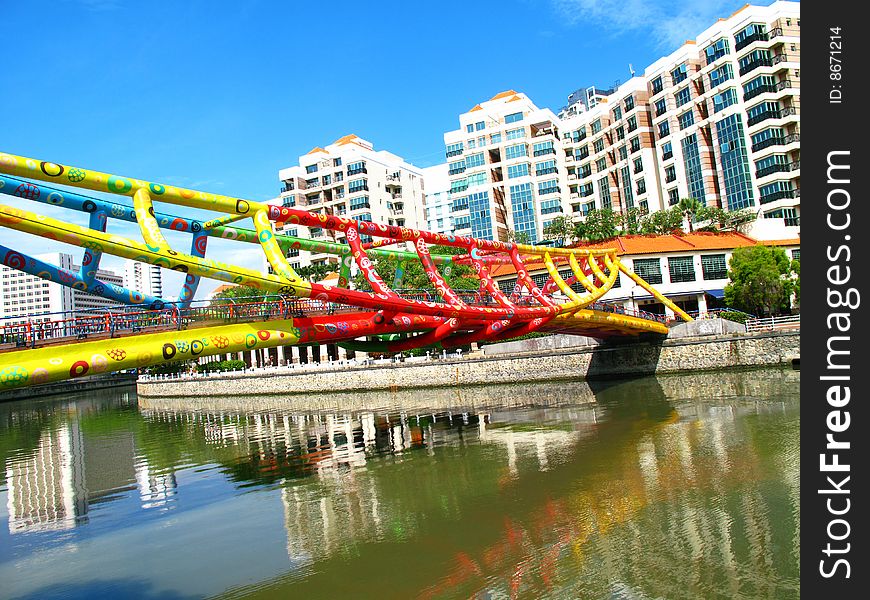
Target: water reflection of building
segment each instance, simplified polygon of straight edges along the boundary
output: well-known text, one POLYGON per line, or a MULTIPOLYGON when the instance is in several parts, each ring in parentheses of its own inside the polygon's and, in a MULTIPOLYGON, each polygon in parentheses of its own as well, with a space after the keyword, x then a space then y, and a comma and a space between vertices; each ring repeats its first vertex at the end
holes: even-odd
POLYGON ((68 529, 73 527, 78 519, 84 517, 87 512, 87 504, 84 480, 85 471, 82 459, 82 437, 77 423, 73 421, 43 432, 34 451, 29 456, 7 463, 6 478, 8 489, 7 507, 9 515, 9 533, 68 529))
POLYGON ((114 432, 110 435, 90 434, 83 431, 79 413, 70 412, 62 423, 42 432, 34 449, 24 456, 6 459, 8 525, 11 533, 69 529, 79 523, 87 522, 90 505, 123 490, 132 489, 135 483, 134 466, 135 445, 132 432, 114 432))

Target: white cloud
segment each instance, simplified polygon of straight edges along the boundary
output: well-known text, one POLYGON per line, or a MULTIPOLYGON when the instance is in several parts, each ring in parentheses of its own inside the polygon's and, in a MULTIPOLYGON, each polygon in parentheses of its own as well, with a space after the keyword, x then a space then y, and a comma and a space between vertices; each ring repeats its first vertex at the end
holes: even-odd
POLYGON ((669 2, 658 2, 646 0, 552 0, 555 11, 570 25, 585 24, 601 27, 604 34, 619 35, 630 33, 644 33, 650 36, 658 50, 671 51, 709 27, 719 18, 725 18, 744 4, 745 0, 673 0, 669 2))

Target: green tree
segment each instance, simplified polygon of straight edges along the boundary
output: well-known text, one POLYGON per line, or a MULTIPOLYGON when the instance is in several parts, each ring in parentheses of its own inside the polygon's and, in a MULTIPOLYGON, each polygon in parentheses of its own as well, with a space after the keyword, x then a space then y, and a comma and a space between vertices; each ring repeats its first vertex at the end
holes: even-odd
POLYGON ((236 285, 223 290, 214 296, 212 301, 221 304, 227 304, 240 299, 246 299, 254 301, 264 298, 267 295, 275 293, 253 287, 236 285))
POLYGON ((297 268, 296 273, 303 279, 310 282, 318 282, 323 280, 328 275, 337 271, 339 267, 339 263, 319 262, 297 268))
POLYGON ((508 233, 508 241, 518 244, 531 244, 531 238, 527 232, 517 231, 512 231, 508 233))
POLYGON ((657 211, 647 215, 642 219, 641 226, 641 233, 646 234, 650 234, 665 235, 670 234, 676 230, 680 230, 682 226, 683 216, 678 207, 670 207, 672 208, 657 211))
POLYGON ((692 197, 682 198, 677 205, 677 207, 688 222, 688 228, 690 233, 693 232, 693 222, 700 211, 701 212, 705 208, 704 204, 699 200, 692 197))
POLYGON ((800 291, 800 261, 796 259, 791 261, 791 270, 794 275, 794 282, 795 304, 799 307, 801 298, 800 291))
MULTIPOLYGON (((429 280, 418 258, 403 259, 395 256, 371 258, 377 272, 388 286, 393 287, 397 270, 401 267, 403 274, 399 289, 421 289, 433 291, 434 287, 429 280)), ((472 266, 453 263, 447 263, 439 266, 439 272, 453 290, 472 290, 476 291, 479 287, 479 281, 472 266)), ((430 246, 430 253, 434 255, 457 255, 466 253, 464 249, 450 246, 430 246)), ((371 286, 360 271, 354 277, 353 281, 355 289, 370 290, 371 286)))
POLYGON ((641 233, 642 229, 642 223, 647 213, 643 209, 636 207, 632 207, 627 209, 624 213, 620 215, 621 233, 631 235, 641 233))
POLYGON ((594 242, 609 239, 618 235, 620 221, 619 216, 611 209, 606 208, 602 209, 593 209, 588 212, 584 221, 584 226, 583 239, 594 242))
POLYGON ((734 252, 729 263, 728 275, 730 282, 724 289, 725 302, 729 307, 758 315, 772 315, 787 312, 790 308, 790 301, 794 287, 792 276, 792 266, 784 251, 780 248, 757 245, 750 247, 738 248, 734 252))
POLYGON ((573 221, 569 216, 561 215, 552 220, 544 227, 543 232, 546 239, 554 239, 560 242, 560 245, 567 245, 574 237, 575 226, 573 221))

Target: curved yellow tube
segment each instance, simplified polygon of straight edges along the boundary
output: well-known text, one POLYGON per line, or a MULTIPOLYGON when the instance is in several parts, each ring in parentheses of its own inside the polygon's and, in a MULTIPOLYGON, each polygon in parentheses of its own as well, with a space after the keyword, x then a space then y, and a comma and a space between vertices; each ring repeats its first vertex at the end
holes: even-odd
POLYGON ((262 209, 255 212, 253 220, 257 233, 259 242, 274 272, 283 279, 295 285, 304 282, 297 273, 292 269, 275 237, 266 209, 262 209))
POLYGON ((143 243, 123 237, 104 233, 85 227, 56 220, 52 218, 0 204, 0 225, 78 246, 95 248, 122 257, 223 281, 310 298, 311 286, 305 281, 288 282, 274 275, 266 274, 242 267, 180 253, 172 254, 167 250, 150 248, 143 243))

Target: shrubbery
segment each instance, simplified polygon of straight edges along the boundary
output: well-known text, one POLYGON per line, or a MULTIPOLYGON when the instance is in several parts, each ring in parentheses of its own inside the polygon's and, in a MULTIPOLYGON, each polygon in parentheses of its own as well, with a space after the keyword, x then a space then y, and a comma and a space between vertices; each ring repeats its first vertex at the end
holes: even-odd
POLYGON ((220 372, 244 370, 246 367, 246 363, 242 360, 224 360, 197 364, 197 371, 201 373, 208 372, 220 372))

